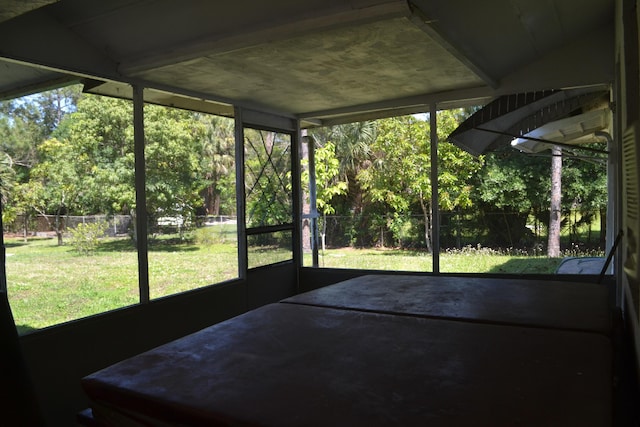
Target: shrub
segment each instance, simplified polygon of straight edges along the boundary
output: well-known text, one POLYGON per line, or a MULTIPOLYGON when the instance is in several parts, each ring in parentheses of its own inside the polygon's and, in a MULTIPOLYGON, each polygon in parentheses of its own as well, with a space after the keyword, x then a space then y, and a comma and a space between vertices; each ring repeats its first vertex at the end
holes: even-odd
POLYGON ((69 232, 71 237, 69 242, 78 253, 85 255, 90 255, 94 253, 99 244, 99 238, 103 236, 107 228, 108 224, 104 221, 100 221, 93 223, 83 223, 79 224, 74 228, 69 230, 69 232))
POLYGON ((195 243, 199 245, 207 246, 211 245, 225 242, 225 236, 217 227, 211 226, 204 226, 196 229, 193 234, 195 243))

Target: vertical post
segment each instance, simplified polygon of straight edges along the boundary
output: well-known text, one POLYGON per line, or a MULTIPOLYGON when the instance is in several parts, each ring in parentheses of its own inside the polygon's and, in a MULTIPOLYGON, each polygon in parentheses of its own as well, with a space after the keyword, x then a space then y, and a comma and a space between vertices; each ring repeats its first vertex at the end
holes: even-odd
POLYGON ((137 245, 139 285, 140 303, 146 303, 150 301, 148 262, 147 222, 146 187, 145 152, 144 119, 144 88, 137 85, 133 85, 133 110, 134 132, 135 177, 136 207, 136 223, 137 235, 136 233, 137 245))
POLYGON ((0 192, 0 292, 7 292, 6 266, 6 249, 4 239, 4 231, 2 217, 3 206, 2 203, 2 195, 0 192))
MULTIPOLYGON (((613 193, 609 192, 608 206, 613 204, 612 213, 607 215, 615 216, 613 222, 614 227, 607 230, 616 233, 623 230, 623 217, 624 213, 623 190, 623 161, 621 149, 622 143, 620 136, 623 135, 623 124, 621 106, 621 101, 623 94, 621 78, 617 78, 613 87, 613 91, 611 100, 612 124, 612 132, 615 138, 609 145, 609 161, 613 163, 613 176, 615 180, 615 184, 613 184, 613 193), (612 194, 614 198, 611 200, 612 194)), ((616 251, 614 261, 614 268, 613 272, 616 279, 616 308, 625 311, 625 291, 623 263, 625 258, 623 250, 624 244, 620 244, 616 251)), ((615 71, 616 76, 622 76, 622 70, 620 58, 616 58, 615 71)))
POLYGON ((440 230, 439 209, 438 186, 438 157, 437 114, 437 107, 435 103, 430 104, 430 157, 431 169, 430 173, 432 193, 431 194, 431 200, 432 218, 431 225, 432 251, 433 273, 438 274, 440 271, 440 262, 439 258, 440 244, 440 230))
POLYGON ((247 254, 247 242, 245 212, 245 187, 244 164, 244 133, 242 115, 242 110, 239 106, 234 109, 235 123, 235 158, 236 180, 236 200, 237 222, 238 261, 238 274, 240 279, 246 279, 248 266, 247 254))
POLYGON ((317 268, 319 267, 318 241, 318 221, 317 198, 317 191, 315 161, 315 145, 311 137, 307 136, 308 158, 309 185, 310 207, 310 221, 312 256, 312 267, 317 268))
MULTIPOLYGON (((295 125, 296 130, 291 136, 292 140, 291 155, 291 175, 293 219, 292 241, 293 257, 293 261, 296 268, 296 274, 298 274, 299 269, 302 265, 303 260, 302 241, 302 202, 301 179, 301 160, 300 155, 302 139, 301 134, 300 123, 297 119, 295 125)), ((299 281, 296 277, 296 285, 299 286, 299 281)))

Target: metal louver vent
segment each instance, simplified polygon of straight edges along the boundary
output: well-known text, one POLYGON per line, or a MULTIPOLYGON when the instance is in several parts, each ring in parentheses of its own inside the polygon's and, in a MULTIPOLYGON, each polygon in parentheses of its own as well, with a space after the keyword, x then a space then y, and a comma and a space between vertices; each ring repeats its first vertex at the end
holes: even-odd
POLYGON ((640 227, 639 204, 640 200, 639 196, 638 167, 638 138, 637 125, 634 124, 626 129, 623 135, 622 141, 623 175, 623 202, 624 216, 623 221, 626 240, 626 258, 624 264, 624 268, 626 273, 629 277, 637 280, 639 266, 638 261, 640 257, 640 227))

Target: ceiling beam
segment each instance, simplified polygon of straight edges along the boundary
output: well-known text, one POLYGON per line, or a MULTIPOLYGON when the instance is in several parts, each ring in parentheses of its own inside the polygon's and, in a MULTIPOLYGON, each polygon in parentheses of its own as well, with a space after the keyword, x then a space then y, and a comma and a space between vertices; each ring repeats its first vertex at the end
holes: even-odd
POLYGON ((48 76, 45 78, 38 80, 34 80, 16 87, 6 90, 0 90, 0 100, 12 99, 29 95, 70 85, 79 82, 80 78, 76 76, 60 74, 53 76, 48 76))
POLYGON ((59 0, 4 0, 0 9, 0 22, 6 21, 28 12, 55 2, 59 0))
POLYGON ((118 78, 116 62, 107 56, 105 52, 100 51, 46 13, 46 8, 34 11, 11 20, 0 23, 0 57, 27 64, 31 64, 50 69, 63 70, 82 75, 93 76, 108 76, 112 78, 118 78))
POLYGON ((409 114, 428 111, 430 104, 445 105, 449 108, 454 108, 464 106, 483 105, 496 94, 490 89, 485 86, 481 87, 419 95, 382 101, 373 103, 356 105, 345 107, 326 110, 308 112, 297 115, 302 120, 312 119, 321 120, 324 124, 336 118, 384 111, 395 112, 402 111, 402 114, 409 114))
POLYGON ((484 81, 491 89, 497 89, 499 85, 498 81, 490 75, 472 60, 460 49, 452 44, 443 36, 439 30, 435 21, 431 19, 414 4, 410 3, 411 15, 410 20, 419 28, 423 31, 432 39, 446 50, 461 62, 478 77, 484 81))

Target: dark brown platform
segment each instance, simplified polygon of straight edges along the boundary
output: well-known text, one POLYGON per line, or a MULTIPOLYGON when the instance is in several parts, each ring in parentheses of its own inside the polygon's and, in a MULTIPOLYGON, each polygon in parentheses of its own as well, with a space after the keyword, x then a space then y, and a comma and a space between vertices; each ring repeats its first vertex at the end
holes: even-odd
POLYGON ((116 420, 113 425, 140 420, 156 425, 212 426, 217 425, 308 426, 605 426, 611 425, 611 341, 601 334, 381 314, 295 304, 278 303, 263 307, 137 356, 86 377, 82 382, 98 421, 116 420))
POLYGON ((283 302, 347 309, 458 320, 594 332, 610 335, 612 329, 611 310, 609 304, 608 289, 602 285, 576 282, 439 276, 391 275, 367 275, 345 281, 286 299, 283 302))

